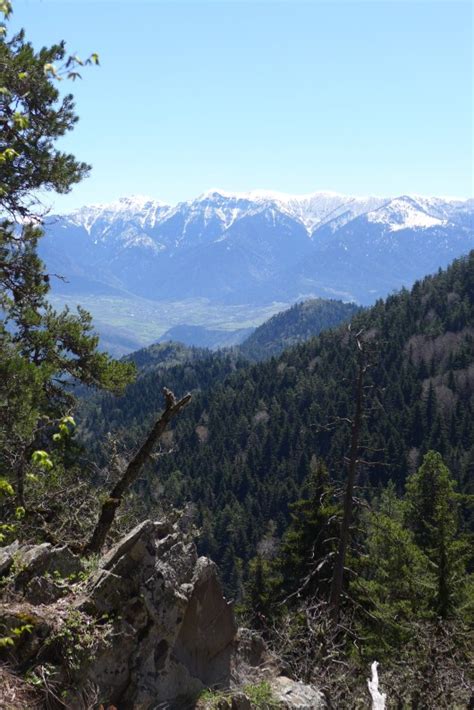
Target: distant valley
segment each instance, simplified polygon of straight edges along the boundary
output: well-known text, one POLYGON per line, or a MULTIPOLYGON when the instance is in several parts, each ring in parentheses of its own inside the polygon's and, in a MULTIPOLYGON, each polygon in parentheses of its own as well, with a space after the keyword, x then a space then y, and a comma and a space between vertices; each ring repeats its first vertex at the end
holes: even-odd
POLYGON ((347 196, 324 191, 300 197, 262 191, 238 194, 215 190, 173 207, 149 198, 123 198, 114 204, 87 206, 67 215, 50 217, 46 223, 47 237, 42 240, 40 251, 50 273, 64 276, 66 281, 52 278, 54 305, 81 304, 90 311, 105 346, 118 355, 172 336, 166 332, 178 327, 186 343, 212 347, 240 342, 255 327, 299 300, 320 297, 367 305, 448 264, 474 247, 474 200, 404 196, 393 198, 347 196))

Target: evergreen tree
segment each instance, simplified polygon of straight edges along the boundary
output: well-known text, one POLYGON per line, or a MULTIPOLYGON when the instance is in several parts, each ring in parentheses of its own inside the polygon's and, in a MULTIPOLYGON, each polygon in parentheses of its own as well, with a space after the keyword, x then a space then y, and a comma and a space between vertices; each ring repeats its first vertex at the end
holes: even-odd
POLYGON ((310 462, 310 472, 303 490, 303 496, 290 506, 291 522, 282 540, 278 556, 273 565, 276 582, 277 595, 282 599, 298 591, 298 597, 326 596, 332 569, 334 541, 338 531, 338 517, 341 508, 334 500, 334 489, 330 482, 328 471, 324 464, 313 456, 310 462))
POLYGON ((263 631, 267 628, 271 617, 274 611, 274 600, 272 596, 272 589, 270 581, 270 566, 268 561, 264 559, 261 555, 257 555, 250 563, 249 568, 249 575, 245 590, 245 603, 243 609, 247 624, 256 629, 263 631))
MULTIPOLYGON (((9 39, 4 24, 0 46, 0 93, 2 129, 0 135, 0 384, 0 478, 15 494, 17 507, 28 507, 25 491, 25 482, 32 464, 32 454, 48 441, 47 435, 69 412, 72 402, 72 386, 78 382, 119 392, 132 379, 134 369, 132 363, 119 363, 97 350, 98 338, 92 331, 91 317, 81 308, 75 316, 67 309, 60 313, 55 312, 47 302, 50 278, 37 254, 38 241, 42 236, 42 212, 37 200, 38 190, 65 193, 87 173, 88 166, 56 148, 55 142, 74 127, 77 120, 71 95, 60 98, 57 81, 61 77, 77 78, 78 59, 67 57, 64 42, 35 52, 22 31, 9 39)), ((3 2, 0 9, 7 19, 11 11, 10 2, 3 2)), ((97 55, 92 55, 88 62, 98 62, 97 55)))
POLYGON ((435 584, 429 559, 416 545, 413 532, 404 527, 403 502, 397 498, 393 484, 382 492, 375 509, 366 513, 363 519, 366 536, 363 546, 363 554, 354 560, 357 573, 350 586, 350 596, 357 600, 360 613, 360 623, 366 636, 365 652, 380 655, 387 652, 409 638, 414 620, 426 617, 435 584))
POLYGON ((466 546, 459 534, 458 497, 455 492, 455 483, 439 452, 429 451, 424 457, 423 462, 419 470, 407 479, 406 490, 406 520, 416 543, 436 567, 437 587, 435 598, 435 610, 443 618, 449 617, 459 600, 460 587, 465 580, 466 546))

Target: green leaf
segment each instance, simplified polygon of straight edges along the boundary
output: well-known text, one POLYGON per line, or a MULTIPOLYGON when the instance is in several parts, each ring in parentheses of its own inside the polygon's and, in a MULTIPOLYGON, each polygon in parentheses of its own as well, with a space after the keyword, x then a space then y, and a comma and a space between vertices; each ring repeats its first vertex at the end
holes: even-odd
POLYGON ((12 638, 8 637, 0 637, 0 648, 4 648, 8 646, 14 646, 14 642, 12 638))
POLYGON ((0 493, 2 493, 8 495, 14 495, 14 490, 10 483, 4 478, 0 478, 0 493))
POLYGON ((1 153, 0 154, 0 163, 7 162, 5 161, 13 160, 14 158, 20 156, 18 152, 12 148, 7 148, 1 153))
POLYGON ((12 12, 12 5, 10 1, 11 0, 0 0, 0 13, 4 15, 6 19, 7 18, 8 18, 12 12))
POLYGON ((29 123, 29 120, 27 115, 19 113, 20 112, 15 112, 13 116, 13 121, 15 126, 20 129, 23 129, 27 127, 29 123))
POLYGON ((20 519, 24 518, 26 511, 24 507, 22 506, 17 506, 15 510, 15 516, 17 520, 22 520, 20 519))
POLYGON ((48 453, 42 450, 38 450, 32 453, 32 462, 41 468, 46 469, 44 470, 49 470, 53 468, 53 463, 50 458, 48 453))

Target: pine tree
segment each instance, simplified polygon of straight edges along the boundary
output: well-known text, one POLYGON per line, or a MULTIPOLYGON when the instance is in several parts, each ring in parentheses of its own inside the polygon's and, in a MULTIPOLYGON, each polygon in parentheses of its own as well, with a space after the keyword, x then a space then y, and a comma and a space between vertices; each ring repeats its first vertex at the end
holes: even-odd
POLYGON ((407 505, 406 520, 416 543, 436 567, 437 587, 434 603, 435 610, 442 618, 446 618, 452 613, 459 598, 459 589, 465 574, 466 554, 466 546, 459 534, 458 497, 455 492, 455 483, 439 452, 429 451, 424 457, 423 462, 418 471, 407 479, 405 500, 407 505))
POLYGON ((350 586, 349 594, 358 604, 362 634, 366 638, 364 652, 381 655, 409 638, 413 622, 426 616, 435 585, 429 559, 416 545, 413 532, 404 526, 404 504, 396 495, 394 485, 390 484, 382 493, 375 509, 366 513, 363 519, 366 536, 363 545, 363 554, 354 560, 357 573, 350 586))
POLYGON ((260 555, 258 555, 250 562, 249 569, 248 580, 245 589, 245 601, 243 606, 243 610, 247 623, 253 628, 263 631, 268 627, 270 619, 273 613, 274 600, 272 596, 271 575, 269 562, 260 555))
POLYGON ((334 498, 334 491, 329 479, 329 474, 324 464, 313 456, 310 462, 310 469, 307 481, 303 489, 303 496, 290 506, 291 522, 283 538, 278 556, 273 566, 276 579, 277 596, 284 599, 297 591, 299 597, 327 596, 328 585, 331 576, 334 542, 338 529, 338 516, 340 509, 334 498))
MULTIPOLYGON (((67 57, 64 42, 35 52, 22 31, 8 40, 4 24, 0 46, 1 85, 0 94, 2 128, 0 136, 0 386, 0 478, 14 490, 17 508, 29 506, 25 496, 25 482, 35 449, 44 442, 45 436, 69 411, 72 404, 71 385, 78 382, 118 392, 133 378, 134 366, 130 363, 119 363, 97 350, 98 339, 92 330, 91 318, 82 308, 74 315, 67 309, 60 313, 55 312, 47 302, 50 278, 37 254, 38 241, 42 236, 42 209, 37 200, 38 190, 65 193, 88 173, 88 166, 56 148, 55 142, 73 128, 77 120, 71 95, 60 98, 57 79, 61 77, 77 78, 77 59, 67 57)), ((7 18, 11 11, 10 3, 3 2, 0 9, 7 18)), ((88 63, 98 62, 97 55, 92 55, 88 63)))

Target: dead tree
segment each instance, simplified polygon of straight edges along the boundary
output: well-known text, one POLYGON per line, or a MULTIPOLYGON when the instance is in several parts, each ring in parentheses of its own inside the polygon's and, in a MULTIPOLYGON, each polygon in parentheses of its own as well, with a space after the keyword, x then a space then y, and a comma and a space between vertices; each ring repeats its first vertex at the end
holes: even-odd
POLYGON ((355 335, 358 351, 358 364, 356 380, 355 403, 355 413, 351 423, 351 438, 350 451, 348 459, 348 475, 345 489, 343 515, 341 525, 338 548, 331 584, 329 603, 336 617, 338 616, 343 584, 344 570, 353 510, 353 495, 357 471, 360 438, 363 420, 364 392, 364 382, 367 366, 365 361, 361 339, 362 330, 355 335))
POLYGON ((103 503, 99 518, 91 538, 82 551, 87 555, 100 553, 115 517, 116 512, 121 503, 124 494, 136 480, 142 468, 152 453, 154 447, 171 421, 191 400, 192 395, 188 394, 178 401, 170 390, 164 387, 165 408, 149 433, 147 438, 137 452, 129 462, 123 474, 113 488, 108 497, 103 503))

